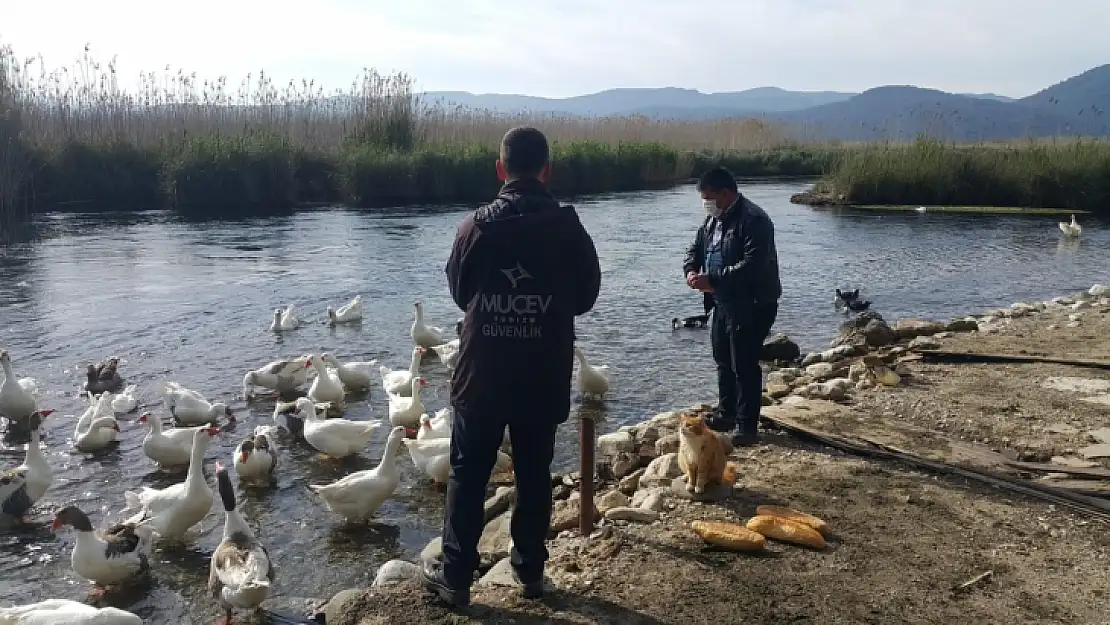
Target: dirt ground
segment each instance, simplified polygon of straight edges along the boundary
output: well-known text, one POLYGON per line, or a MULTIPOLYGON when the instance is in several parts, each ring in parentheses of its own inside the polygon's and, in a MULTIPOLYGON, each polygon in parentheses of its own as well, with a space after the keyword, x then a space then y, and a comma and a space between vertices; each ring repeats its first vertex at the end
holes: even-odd
MULTIPOLYGON (((430 600, 414 582, 365 593, 333 625, 382 625, 395 622, 520 624, 869 623, 945 624, 1024 623, 1106 624, 1110 620, 1105 605, 1110 586, 1110 534, 1105 526, 1039 502, 958 479, 913 472, 894 464, 863 460, 800 442, 783 434, 769 434, 761 446, 734 453, 743 475, 731 499, 704 505, 670 498, 662 520, 651 525, 611 524, 594 539, 562 538, 551 541, 548 573, 557 589, 540 603, 521 600, 513 590, 475 587, 472 608, 453 613, 430 600), (825 518, 833 531, 826 550, 819 552, 768 541, 767 554, 755 556, 709 550, 687 527, 695 518, 744 522, 762 502, 790 505, 825 518), (989 578, 964 590, 955 587, 989 570, 989 578)), ((864 392, 850 405, 810 411, 785 407, 769 408, 843 432, 886 432, 908 448, 943 456, 954 441, 1040 457, 1069 453, 1086 444, 1084 431, 1110 425, 1110 406, 1082 401, 1083 393, 1045 388, 1043 382, 1054 375, 1110 380, 1110 372, 1053 365, 914 365, 906 385, 864 392), (1059 423, 1072 425, 1076 433, 1060 434, 1047 430, 1059 423)), ((1065 328, 1070 311, 1017 319, 992 334, 972 333, 945 339, 944 348, 1110 359, 1110 315, 1090 310, 1077 328, 1065 328)))

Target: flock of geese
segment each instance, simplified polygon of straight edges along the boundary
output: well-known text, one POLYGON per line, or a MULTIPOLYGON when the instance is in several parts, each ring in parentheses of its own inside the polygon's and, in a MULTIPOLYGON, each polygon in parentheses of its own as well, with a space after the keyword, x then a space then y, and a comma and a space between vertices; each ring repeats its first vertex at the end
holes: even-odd
MULTIPOLYGON (((275 361, 245 374, 242 383, 243 398, 251 402, 260 387, 277 396, 271 423, 260 424, 236 446, 230 464, 241 483, 264 487, 273 484, 283 442, 305 443, 329 459, 341 459, 363 451, 381 422, 342 419, 347 392, 366 392, 379 383, 388 396, 389 432, 380 462, 372 469, 353 472, 330 484, 309 486, 328 509, 350 523, 368 520, 399 486, 400 476, 395 458, 404 444, 414 465, 440 486, 448 481, 453 413, 449 406, 429 416, 420 398, 429 381, 419 374, 423 356, 433 353, 451 370, 458 359, 459 338, 447 340, 443 329, 425 324, 422 303, 415 302, 410 336, 414 345, 407 369, 391 369, 374 361, 344 363, 331 354, 311 354, 275 361)), ((148 428, 141 451, 162 470, 187 470, 183 481, 162 489, 146 487, 123 493, 127 519, 100 531, 80 508, 68 504, 55 514, 51 529, 76 532, 70 563, 75 574, 94 583, 93 595, 139 583, 150 570, 153 543, 184 543, 187 532, 209 515, 214 496, 204 474, 204 457, 211 440, 220 434, 219 420, 236 421, 228 404, 210 401, 201 393, 169 380, 162 389, 162 399, 175 424, 171 428, 147 411, 137 421, 148 428)), ((238 511, 228 467, 218 462, 215 467, 217 490, 224 512, 223 538, 211 556, 209 587, 230 624, 234 610, 256 610, 267 598, 276 573, 273 560, 238 511)), ((15 377, 9 352, 0 349, 0 363, 4 376, 0 389, 0 415, 7 419, 9 433, 25 430, 29 437, 24 463, 0 476, 0 519, 11 525, 22 524, 53 484, 53 472, 43 453, 42 425, 55 411, 41 407, 35 379, 15 377)), ((138 410, 137 386, 125 386, 115 358, 88 367, 84 388, 88 406, 74 425, 73 446, 84 453, 112 447, 121 429, 115 416, 138 410)), ((128 625, 142 621, 130 612, 59 599, 0 610, 0 625, 128 625)), ((607 366, 591 366, 582 350, 575 346, 579 397, 602 400, 611 385, 607 366)), ((328 324, 352 323, 362 319, 362 298, 358 297, 339 309, 328 308, 328 324)), ((270 331, 288 332, 301 326, 292 306, 276 309, 270 331)), ((512 471, 511 450, 506 436, 494 472, 512 471)))

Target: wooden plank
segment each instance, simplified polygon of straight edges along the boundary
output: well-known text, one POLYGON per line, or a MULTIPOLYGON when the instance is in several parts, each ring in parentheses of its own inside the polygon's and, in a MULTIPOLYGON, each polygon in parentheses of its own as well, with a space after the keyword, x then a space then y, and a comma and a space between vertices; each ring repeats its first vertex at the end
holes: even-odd
POLYGON ((1110 480, 1110 470, 1099 468, 1075 468, 1049 463, 1037 463, 1014 461, 1006 461, 1008 465, 1021 470, 1049 473, 1060 473, 1078 477, 1096 480, 1110 480))
POLYGON ((923 350, 916 350, 926 361, 939 362, 1001 363, 1047 363, 1110 370, 1110 362, 1106 361, 1086 359, 1075 359, 1059 357, 1016 354, 983 353, 973 352, 958 352, 942 350, 923 350))

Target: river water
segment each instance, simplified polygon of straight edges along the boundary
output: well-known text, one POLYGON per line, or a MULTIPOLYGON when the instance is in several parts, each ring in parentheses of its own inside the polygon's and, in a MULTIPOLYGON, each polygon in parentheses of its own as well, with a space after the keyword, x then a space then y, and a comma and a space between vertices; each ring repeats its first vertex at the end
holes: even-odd
MULTIPOLYGON (((351 361, 376 358, 393 367, 405 367, 411 347, 408 335, 413 300, 422 299, 430 322, 450 329, 459 315, 445 288, 443 268, 456 226, 467 207, 389 211, 323 210, 233 222, 185 222, 161 212, 133 215, 57 215, 40 217, 36 242, 0 248, 0 345, 11 352, 17 374, 35 377, 44 396, 41 405, 59 410, 49 422, 45 446, 56 477, 36 517, 47 524, 57 506, 77 503, 100 525, 119 519, 125 489, 170 483, 140 451, 144 429, 133 414, 122 417, 119 448, 97 457, 71 451, 74 415, 83 409, 77 394, 84 364, 117 354, 128 382, 139 384, 142 405, 165 417, 160 386, 169 379, 231 404, 241 422, 212 442, 206 461, 230 463, 233 447, 258 424, 270 422, 271 402, 244 403, 237 395, 244 372, 279 357, 326 350, 351 361), (366 308, 362 325, 329 329, 322 325, 325 306, 342 304, 360 292, 366 308), (267 331, 274 307, 293 302, 307 325, 280 338, 267 331)), ((1110 227, 1089 222, 1080 241, 1064 242, 1053 218, 830 212, 789 204, 788 197, 806 186, 798 182, 758 182, 743 189, 774 218, 785 293, 775 330, 787 333, 807 349, 825 346, 842 319, 831 306, 835 286, 859 287, 887 319, 909 316, 948 318, 986 308, 1088 288, 1094 282, 1110 282, 1105 252, 1110 244, 1110 227)), ((599 425, 603 430, 714 396, 706 330, 670 331, 671 317, 700 313, 700 298, 684 286, 680 259, 702 217, 699 200, 691 186, 666 191, 590 197, 575 203, 595 239, 603 268, 603 290, 596 306, 578 325, 578 338, 594 362, 611 365, 614 383, 599 425)), ((443 501, 404 456, 398 460, 404 479, 395 497, 384 505, 374 530, 348 530, 303 488, 377 463, 387 428, 380 428, 368 451, 344 467, 321 466, 305 446, 285 445, 277 488, 242 494, 242 510, 278 564, 274 607, 303 612, 307 598, 326 598, 339 589, 369 583, 377 566, 393 557, 413 557, 438 531, 443 501)), ((155 623, 208 623, 218 613, 205 588, 209 555, 219 540, 222 517, 216 505, 188 550, 155 554, 153 587, 113 601, 155 623)), ((20 603, 55 597, 82 599, 89 587, 68 566, 74 534, 44 530, 0 535, 0 604, 20 603)), ((348 408, 349 419, 384 418, 387 399, 380 389, 348 408)), ((434 390, 424 398, 431 409, 446 405, 446 371, 435 362, 424 369, 434 390)), ((558 464, 569 468, 576 455, 576 432, 570 424, 561 430, 558 464)), ((18 446, 2 452, 4 466, 18 465, 24 452, 18 446)))

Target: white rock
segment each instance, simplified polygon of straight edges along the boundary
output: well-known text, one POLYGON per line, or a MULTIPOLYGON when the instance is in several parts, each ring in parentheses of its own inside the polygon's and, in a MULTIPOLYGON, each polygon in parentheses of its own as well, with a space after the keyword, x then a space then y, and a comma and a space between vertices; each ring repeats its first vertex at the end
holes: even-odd
POLYGON ((604 515, 606 520, 619 520, 643 523, 651 523, 659 520, 660 516, 659 512, 649 509, 643 508, 621 507, 611 509, 604 515))
POLYGON ((1095 283, 1089 290, 1088 294, 1092 296, 1099 297, 1107 295, 1110 295, 1110 286, 1095 283))
POLYGON ((660 492, 653 492, 643 499, 637 507, 650 510, 657 512, 662 512, 665 505, 664 495, 660 492))
POLYGON ((1066 324, 1066 327, 1071 328, 1075 328, 1080 326, 1082 324, 1078 321, 1071 321, 1066 324))
POLYGON ((644 473, 640 479, 640 484, 641 488, 648 488, 668 485, 674 478, 682 473, 677 460, 677 454, 673 453, 669 453, 652 460, 646 468, 644 473))
POLYGON ((670 411, 657 414, 649 420, 649 423, 654 424, 672 424, 677 422, 679 412, 674 411, 670 411))
POLYGON ((822 362, 823 357, 823 353, 812 352, 805 355, 801 362, 802 367, 808 367, 814 364, 822 362))
POLYGON ((595 505, 600 513, 604 513, 611 509, 621 507, 628 507, 630 503, 629 499, 626 495, 614 489, 603 494, 595 500, 595 505))
POLYGON ((417 579, 421 574, 421 568, 415 564, 401 560, 390 560, 381 566, 378 571, 372 584, 372 587, 381 587, 396 584, 411 579, 417 579))
POLYGON ((421 561, 432 560, 438 559, 442 557, 442 537, 436 537, 430 541, 420 553, 420 557, 421 561))
POLYGON ((811 365, 806 368, 806 374, 816 379, 821 379, 831 377, 834 372, 834 367, 831 363, 819 362, 819 363, 811 365))
POLYGON ((666 487, 652 487, 638 490, 632 497, 630 506, 635 507, 645 507, 644 502, 653 496, 658 495, 661 497, 666 493, 667 489, 666 487))
POLYGON ((766 385, 778 385, 789 386, 790 384, 796 376, 792 377, 785 375, 780 371, 775 371, 769 373, 766 377, 766 385))
POLYGON ((849 377, 851 380, 858 381, 862 379, 867 373, 868 367, 860 361, 856 363, 852 364, 849 370, 849 377))
POLYGON ((933 337, 929 336, 922 336, 914 339, 909 343, 908 347, 911 349, 937 349, 941 347, 941 343, 933 337))
POLYGON ((614 456, 622 452, 632 452, 635 448, 635 442, 631 432, 625 431, 619 431, 607 434, 598 437, 597 442, 597 451, 599 455, 606 456, 614 456))

